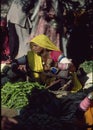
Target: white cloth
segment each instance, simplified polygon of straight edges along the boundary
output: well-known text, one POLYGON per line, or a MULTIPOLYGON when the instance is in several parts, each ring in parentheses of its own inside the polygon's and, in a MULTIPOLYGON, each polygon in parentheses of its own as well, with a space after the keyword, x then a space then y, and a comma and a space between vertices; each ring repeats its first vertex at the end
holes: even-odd
POLYGON ((19 48, 18 53, 16 57, 16 59, 17 59, 25 55, 27 55, 27 52, 32 49, 30 49, 30 44, 26 42, 28 40, 29 34, 28 30, 24 28, 22 28, 19 26, 15 24, 16 32, 19 38, 19 48))
POLYGON ((66 58, 68 57, 63 57, 62 55, 62 59, 58 62, 58 68, 62 70, 66 70, 69 69, 70 65, 72 64, 71 59, 66 58))
POLYGON ((25 12, 22 11, 22 6, 23 6, 20 0, 14 0, 11 5, 11 6, 7 15, 7 21, 13 23, 15 26, 16 32, 18 36, 19 40, 19 48, 17 56, 14 58, 20 58, 22 56, 27 54, 27 53, 30 49, 30 47, 27 43, 27 41, 29 37, 29 29, 32 28, 32 24, 30 19, 25 12))
POLYGON ((11 5, 11 6, 7 15, 7 21, 11 21, 9 22, 20 25, 21 27, 25 27, 26 29, 26 24, 28 24, 28 27, 31 28, 32 28, 32 24, 29 18, 28 16, 27 18, 27 14, 22 11, 22 3, 21 5, 20 0, 19 1, 18 3, 16 0, 14 0, 11 5))
POLYGON ((63 60, 60 61, 60 63, 66 63, 71 64, 71 59, 69 59, 65 57, 61 59, 63 60))
MULTIPOLYGON (((92 86, 93 86, 93 72, 91 72, 86 75, 88 78, 84 85, 83 89, 87 89, 92 86)), ((85 78, 86 80, 86 77, 85 78)))

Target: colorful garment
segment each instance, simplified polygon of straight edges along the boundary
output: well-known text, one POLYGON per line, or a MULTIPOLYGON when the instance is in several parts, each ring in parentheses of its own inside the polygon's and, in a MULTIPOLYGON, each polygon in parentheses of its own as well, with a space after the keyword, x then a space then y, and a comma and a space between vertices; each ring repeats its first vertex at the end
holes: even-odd
MULTIPOLYGON (((85 113, 84 115, 86 124, 91 125, 93 125, 93 104, 85 113)), ((88 128, 87 130, 92 130, 92 128, 88 128)))
POLYGON ((1 46, 1 62, 3 63, 7 61, 5 60, 8 60, 10 55, 10 51, 9 42, 9 36, 8 31, 6 18, 1 18, 0 23, 0 28, 1 40, 1 44, 0 42, 1 46))
POLYGON ((33 38, 31 41, 32 42, 40 46, 41 47, 51 50, 59 51, 59 50, 51 41, 46 35, 42 34, 40 35, 39 35, 33 38))
POLYGON ((38 0, 35 4, 33 13, 31 17, 32 24, 32 28, 30 36, 30 40, 31 39, 36 36, 40 34, 44 34, 48 36, 53 43, 59 48, 60 48, 61 43, 62 45, 61 41, 62 27, 62 19, 63 21, 62 17, 63 11, 62 9, 63 5, 62 7, 62 2, 58 0, 38 0))
MULTIPOLYGON (((29 66, 31 69, 32 70, 38 72, 42 72, 43 71, 42 58, 38 55, 32 51, 29 51, 27 55, 29 66)), ((40 35, 39 35, 34 38, 30 41, 30 45, 32 43, 34 43, 40 46, 41 47, 45 48, 52 51, 53 50, 61 52, 60 51, 53 43, 52 43, 48 37, 42 34, 40 35)), ((35 77, 38 77, 40 75, 37 73, 35 73, 35 77)))

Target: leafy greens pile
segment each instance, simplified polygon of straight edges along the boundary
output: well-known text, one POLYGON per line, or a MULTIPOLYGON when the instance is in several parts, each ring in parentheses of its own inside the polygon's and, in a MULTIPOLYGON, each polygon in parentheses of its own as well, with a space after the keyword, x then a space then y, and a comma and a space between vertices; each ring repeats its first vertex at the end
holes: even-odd
POLYGON ((90 61, 86 61, 81 64, 80 67, 82 67, 86 73, 89 73, 93 71, 93 61, 91 59, 90 61))
POLYGON ((33 88, 37 88, 41 89, 45 87, 44 86, 39 84, 40 83, 34 82, 29 82, 25 81, 27 82, 20 82, 12 83, 8 82, 2 87, 1 92, 1 105, 4 106, 8 107, 9 108, 14 108, 19 110, 24 106, 28 104, 28 96, 31 92, 33 88))

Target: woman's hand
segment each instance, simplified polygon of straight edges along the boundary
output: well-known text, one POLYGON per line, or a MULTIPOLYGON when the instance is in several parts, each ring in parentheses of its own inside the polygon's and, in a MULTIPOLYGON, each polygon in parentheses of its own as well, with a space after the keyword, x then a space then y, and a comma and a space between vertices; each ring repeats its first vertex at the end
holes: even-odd
POLYGON ((19 69, 26 72, 26 65, 19 65, 18 69, 19 69))

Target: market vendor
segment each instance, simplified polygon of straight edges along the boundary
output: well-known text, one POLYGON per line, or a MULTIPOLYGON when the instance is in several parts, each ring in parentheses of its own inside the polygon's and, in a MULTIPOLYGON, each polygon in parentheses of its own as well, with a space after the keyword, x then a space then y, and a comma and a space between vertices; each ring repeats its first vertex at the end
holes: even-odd
POLYGON ((57 66, 58 64, 58 56, 62 55, 61 56, 61 57, 63 61, 62 63, 61 61, 61 65, 63 63, 65 65, 66 69, 68 69, 67 65, 70 66, 67 64, 71 64, 71 62, 68 58, 64 57, 62 52, 61 52, 59 48, 57 48, 47 36, 43 34, 41 34, 33 38, 30 42, 31 51, 28 51, 27 55, 22 57, 18 59, 15 59, 12 63, 12 69, 14 72, 18 72, 16 71, 18 67, 22 68, 21 69, 21 70, 25 70, 29 76, 32 82, 33 81, 39 81, 41 84, 42 82, 46 84, 50 82, 51 82, 51 78, 47 78, 45 74, 41 72, 52 70, 51 69, 51 67, 59 67, 57 66), (26 70, 22 65, 24 65, 25 64, 26 66, 26 70), (65 60, 65 61, 63 60, 64 58, 65 60), (66 66, 65 64, 66 62, 66 66), (20 66, 18 65, 20 65, 22 66, 20 66))

